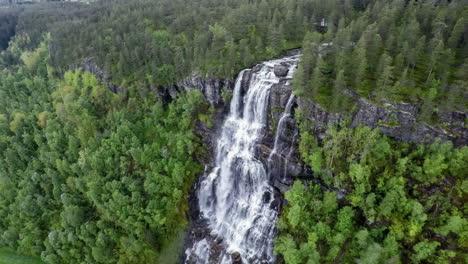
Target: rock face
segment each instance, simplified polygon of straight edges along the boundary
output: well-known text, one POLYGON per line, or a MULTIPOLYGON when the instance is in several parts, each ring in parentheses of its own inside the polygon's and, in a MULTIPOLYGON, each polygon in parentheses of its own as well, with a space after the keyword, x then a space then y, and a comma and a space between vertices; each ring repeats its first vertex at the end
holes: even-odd
MULTIPOLYGON (((180 92, 187 92, 192 89, 196 89, 200 91, 211 105, 215 108, 221 108, 225 106, 221 95, 222 93, 222 89, 225 88, 229 91, 232 91, 234 83, 234 79, 226 79, 210 77, 204 77, 197 73, 193 73, 190 77, 186 78, 171 86, 150 87, 149 90, 159 95, 163 100, 168 101, 173 100, 180 92)), ((106 85, 107 85, 112 92, 117 93, 122 93, 123 89, 111 83, 109 76, 103 69, 99 67, 93 58, 86 58, 79 64, 74 65, 70 67, 70 70, 79 69, 92 73, 106 85)))
MULTIPOLYGON (((231 91, 232 91, 234 83, 234 79, 223 79, 208 77, 203 77, 197 73, 193 73, 191 77, 185 79, 177 83, 175 90, 179 91, 181 88, 186 91, 188 91, 191 89, 196 89, 200 91, 204 95, 206 99, 212 106, 216 108, 223 107, 224 103, 221 95, 223 87, 231 91)), ((171 97, 173 98, 178 94, 174 93, 171 93, 171 97)), ((167 89, 171 90, 170 88, 167 89)))
POLYGON ((340 114, 330 113, 326 111, 319 105, 310 100, 303 98, 298 98, 298 107, 303 111, 305 118, 314 121, 314 133, 321 138, 323 137, 325 132, 330 124, 333 124, 344 119, 340 114))
MULTIPOLYGON (((215 143, 219 133, 220 128, 228 111, 229 102, 224 102, 224 101, 221 95, 224 88, 229 92, 232 92, 234 87, 234 79, 226 79, 212 78, 210 77, 204 78, 195 73, 189 78, 187 78, 179 82, 174 87, 162 87, 169 95, 173 100, 181 90, 187 92, 192 89, 196 89, 200 91, 213 108, 214 110, 212 117, 213 119, 209 127, 205 122, 198 120, 194 131, 204 142, 209 154, 214 153, 215 143)), ((207 163, 211 157, 205 157, 203 163, 207 163)))
POLYGON ((291 98, 292 94, 290 79, 286 78, 282 78, 279 84, 272 86, 269 101, 269 111, 268 134, 262 141, 263 146, 261 147, 262 151, 260 156, 268 163, 274 186, 281 191, 287 190, 289 185, 292 184, 293 179, 299 176, 305 172, 305 166, 302 164, 298 150, 298 146, 299 133, 297 124, 294 118, 294 112, 298 105, 295 97, 291 98), (285 112, 288 107, 290 112, 288 116, 285 116, 285 112), (277 149, 273 151, 275 144, 277 149), (266 148, 270 151, 265 151, 266 148))
POLYGON ((289 71, 288 67, 287 67, 284 65, 278 64, 280 65, 275 65, 274 68, 274 72, 276 76, 281 77, 285 77, 288 73, 289 71))
MULTIPOLYGON (((445 128, 435 127, 417 121, 416 117, 418 112, 418 106, 411 104, 385 102, 383 105, 377 105, 359 97, 357 111, 351 115, 352 120, 351 127, 355 127, 361 124, 373 128, 379 128, 383 134, 399 141, 411 143, 429 143, 439 138, 443 141, 451 141, 456 146, 468 145, 468 130, 465 126, 465 121, 468 117, 466 113, 460 112, 451 112, 441 116, 441 121, 444 122, 445 128)), ((303 111, 306 118, 314 122, 316 135, 323 137, 328 125, 343 120, 345 116, 338 114, 328 112, 311 100, 302 98, 297 101, 299 106, 303 111)))
POLYGON ((93 58, 85 58, 81 63, 70 67, 69 69, 71 70, 80 69, 91 73, 97 77, 100 80, 114 93, 121 93, 123 90, 119 87, 111 83, 110 79, 108 75, 103 69, 99 67, 93 58))

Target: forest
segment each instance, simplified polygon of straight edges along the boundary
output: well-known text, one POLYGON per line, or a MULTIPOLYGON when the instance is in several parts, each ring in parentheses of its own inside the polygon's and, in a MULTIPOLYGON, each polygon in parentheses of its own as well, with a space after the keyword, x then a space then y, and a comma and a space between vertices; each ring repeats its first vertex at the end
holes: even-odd
POLYGON ((279 224, 280 235, 277 241, 276 252, 283 255, 286 263, 354 263, 355 259, 359 263, 462 263, 466 261, 466 250, 468 246, 468 222, 466 218, 466 199, 468 191, 467 169, 468 159, 468 147, 454 148, 450 142, 444 143, 437 141, 429 145, 418 145, 396 142, 367 127, 347 128, 344 123, 330 127, 325 138, 320 140, 310 134, 312 124, 302 123, 300 149, 303 159, 314 171, 314 181, 296 181, 292 187, 285 195, 289 203, 279 224))
POLYGON ((114 94, 91 74, 79 70, 66 72, 63 79, 57 80, 49 77, 46 63, 48 55, 45 48, 38 56, 37 63, 21 69, 14 73, 2 72, 0 80, 0 111, 5 114, 0 115, 1 125, 0 150, 1 156, 1 192, 0 207, 1 245, 31 255, 39 256, 47 263, 138 263, 157 260, 159 251, 179 230, 185 221, 186 196, 196 173, 202 169, 192 156, 202 147, 193 133, 193 126, 197 116, 206 106, 199 93, 189 93, 167 107, 153 98, 132 97, 128 98, 122 94, 114 94))
MULTIPOLYGON (((468 104, 468 4, 461 0, 99 0, 90 3, 50 2, 36 4, 0 5, 0 264, 4 252, 33 256, 48 264, 83 263, 178 263, 182 233, 188 224, 188 196, 209 155, 204 144, 194 131, 197 121, 211 118, 213 110, 198 90, 182 93, 175 100, 168 100, 154 91, 174 84, 194 72, 216 78, 233 78, 242 70, 264 60, 277 57, 290 49, 301 48, 302 57, 293 79, 294 94, 315 101, 330 112, 349 113, 355 110, 357 98, 364 98, 377 104, 394 101, 416 104, 420 109, 417 121, 441 126, 440 116, 449 111, 465 112, 468 104), (97 76, 80 68, 84 61, 93 61, 105 75, 97 76), (109 89, 109 82, 118 90, 109 89)), ((287 203, 278 222, 279 235, 274 245, 279 263, 468 263, 468 178, 468 147, 435 140, 432 144, 402 143, 367 127, 350 128, 346 120, 328 129, 323 139, 313 134, 314 126, 297 111, 296 118, 299 124, 301 160, 312 170, 311 175, 298 179, 285 195, 287 203)))

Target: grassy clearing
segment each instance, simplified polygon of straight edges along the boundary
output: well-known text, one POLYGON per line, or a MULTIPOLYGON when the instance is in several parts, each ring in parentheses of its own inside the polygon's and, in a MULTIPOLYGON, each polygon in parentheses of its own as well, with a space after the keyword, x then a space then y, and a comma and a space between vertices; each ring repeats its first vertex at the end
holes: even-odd
POLYGON ((40 260, 40 258, 28 256, 16 253, 13 251, 4 248, 0 248, 0 264, 43 264, 45 263, 40 260))

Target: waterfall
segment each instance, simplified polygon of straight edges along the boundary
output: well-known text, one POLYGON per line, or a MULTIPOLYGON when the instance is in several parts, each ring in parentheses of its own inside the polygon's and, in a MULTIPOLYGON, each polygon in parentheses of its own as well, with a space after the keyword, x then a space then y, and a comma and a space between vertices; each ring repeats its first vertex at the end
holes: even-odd
POLYGON ((292 138, 288 153, 285 159, 284 158, 285 162, 283 175, 283 179, 285 179, 287 176, 289 162, 291 159, 292 155, 294 151, 294 143, 299 135, 299 132, 297 128, 294 130, 294 134, 292 138))
POLYGON ((277 153, 278 149, 282 149, 280 145, 281 145, 280 141, 280 137, 285 128, 285 124, 288 120, 288 119, 292 118, 291 115, 292 106, 294 102, 295 95, 292 92, 289 98, 284 112, 282 113, 278 123, 277 131, 275 136, 274 147, 272 151, 269 156, 268 161, 270 162, 272 161, 272 157, 275 155, 281 154, 282 153, 277 153))
POLYGON ((292 140, 285 142, 279 137, 286 135, 285 131, 287 128, 287 123, 293 120, 292 112, 292 108, 295 101, 295 97, 292 92, 287 103, 284 111, 281 115, 278 124, 277 130, 275 136, 274 145, 273 149, 268 158, 268 163, 270 171, 275 171, 275 168, 279 168, 283 167, 282 180, 287 177, 288 165, 289 160, 294 150, 294 142, 296 138, 298 133, 297 129, 294 130, 294 134, 292 140), (284 165, 278 164, 279 159, 284 160, 284 165), (286 153, 282 153, 286 150, 286 153))
MULTIPOLYGON (((211 257, 209 241, 205 238, 195 242, 193 246, 186 250, 186 263, 206 264, 211 263, 233 263, 232 256, 237 256, 239 263, 241 258, 244 263, 275 263, 272 244, 276 234, 275 226, 278 214, 272 204, 274 191, 271 185, 265 164, 256 156, 258 143, 267 133, 268 105, 271 86, 280 82, 280 78, 274 72, 275 65, 283 64, 292 69, 298 59, 298 55, 265 62, 256 66, 254 70, 245 70, 240 73, 236 81, 229 114, 224 122, 217 144, 213 169, 205 174, 197 191, 199 207, 202 217, 206 219, 210 231, 210 235, 223 245, 225 251, 216 258, 211 257)), ((294 70, 290 70, 286 78, 291 78, 294 70)))

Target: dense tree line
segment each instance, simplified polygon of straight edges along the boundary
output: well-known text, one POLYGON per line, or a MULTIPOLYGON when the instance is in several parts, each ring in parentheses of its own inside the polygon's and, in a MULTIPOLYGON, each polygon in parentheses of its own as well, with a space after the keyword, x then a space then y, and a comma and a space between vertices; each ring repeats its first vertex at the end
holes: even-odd
POLYGON ((25 58, 25 65, 11 71, 7 70, 0 72, 0 247, 7 247, 25 254, 39 256, 48 264, 79 263, 167 263, 158 256, 186 223, 187 196, 196 174, 203 168, 194 158, 194 153, 200 153, 201 147, 199 140, 193 133, 193 128, 199 114, 207 110, 207 105, 199 92, 189 93, 166 106, 154 96, 147 94, 142 97, 135 93, 114 94, 93 75, 79 70, 66 72, 63 78, 55 79, 48 65, 49 58, 45 43, 40 45, 31 59, 25 58))
MULTIPOLYGON (((296 92, 303 96, 309 96, 332 111, 346 111, 353 106, 353 90, 363 97, 378 101, 387 99, 421 104, 420 120, 437 122, 437 113, 447 110, 466 108, 467 63, 468 49, 468 10, 465 1, 363 0, 257 0, 253 1, 241 0, 218 1, 208 0, 183 1, 163 0, 112 1, 104 0, 92 4, 72 3, 53 3, 29 6, 20 13, 17 28, 20 48, 35 49, 46 32, 51 32, 51 62, 57 73, 62 74, 72 65, 81 63, 84 58, 94 58, 118 86, 124 87, 135 85, 144 88, 171 84, 195 71, 223 77, 231 77, 244 68, 258 61, 275 56, 288 49, 302 46, 304 58, 296 77, 296 92)), ((11 51, 4 54, 10 62, 21 55, 11 51)))
POLYGON ((63 72, 68 66, 79 63, 85 58, 92 57, 109 73, 117 85, 126 86, 133 83, 142 86, 155 86, 167 84, 184 77, 193 71, 198 71, 222 77, 235 75, 240 69, 250 66, 257 61, 275 56, 286 50, 300 46, 306 31, 325 30, 321 23, 324 18, 344 16, 351 18, 363 10, 369 1, 359 0, 345 0, 347 12, 342 8, 343 0, 254 0, 230 0, 226 1, 200 0, 189 1, 179 0, 159 0, 116 1, 104 0, 89 5, 76 3, 58 3, 38 5, 28 8, 21 14, 18 29, 19 34, 27 34, 29 41, 24 45, 30 48, 35 47, 41 41, 40 34, 44 32, 52 32, 52 62, 58 72, 63 72))
POLYGON ((467 261, 468 237, 468 227, 466 202, 468 182, 466 178, 468 169, 468 147, 453 148, 451 143, 436 142, 430 145, 416 145, 396 142, 367 127, 348 128, 343 124, 331 127, 322 141, 312 136, 310 127, 303 121, 301 129, 301 143, 300 148, 303 159, 314 171, 314 181, 296 181, 285 197, 289 203, 286 207, 279 223, 280 235, 276 242, 276 252, 282 255, 285 263, 295 264, 304 263, 463 263, 467 261))
POLYGON ((391 1, 373 1, 356 19, 349 19, 345 16, 334 16, 327 18, 327 30, 322 34, 318 32, 310 32, 305 36, 303 44, 303 58, 295 81, 296 91, 299 95, 309 97, 331 110, 341 112, 349 111, 352 107, 354 90, 362 97, 377 101, 388 100, 416 103, 421 104, 420 119, 429 122, 437 122, 437 112, 456 109, 464 111, 467 107, 468 67, 468 5, 463 1, 413 1, 393 0, 391 1))

